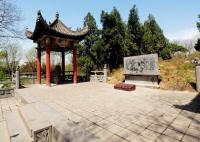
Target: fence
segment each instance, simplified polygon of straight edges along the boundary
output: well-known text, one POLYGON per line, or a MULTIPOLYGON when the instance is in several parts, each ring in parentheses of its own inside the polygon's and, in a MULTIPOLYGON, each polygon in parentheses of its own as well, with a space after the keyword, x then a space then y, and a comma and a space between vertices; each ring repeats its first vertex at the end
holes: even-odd
POLYGON ((104 70, 100 71, 91 71, 90 80, 92 82, 102 82, 106 83, 107 81, 107 69, 105 65, 104 70))
POLYGON ((29 84, 35 84, 36 82, 37 77, 37 73, 35 72, 22 72, 24 73, 20 73, 20 82, 22 85, 29 84))
MULTIPOLYGON (((19 89, 21 87, 23 87, 29 84, 36 84, 37 82, 37 72, 24 72, 22 73, 18 71, 17 71, 13 73, 11 73, 13 74, 9 77, 0 78, 0 92, 0 98, 5 97, 7 97, 13 94, 14 88, 19 89), (1 83, 3 85, 1 86, 1 83)), ((65 74, 65 80, 68 81, 72 81, 73 79, 73 71, 66 71, 65 74)), ((55 72, 54 74, 52 71, 51 76, 52 81, 55 80, 55 72)), ((45 83, 45 74, 41 74, 42 83, 44 81, 45 83)))
POLYGON ((3 98, 12 96, 13 92, 14 92, 14 88, 4 88, 0 89, 0 98, 3 98))
POLYGON ((65 80, 68 81, 73 81, 73 71, 65 71, 65 80))
POLYGON ((10 76, 5 76, 7 77, 0 78, 0 98, 3 98, 8 97, 12 95, 14 90, 12 79, 12 77, 10 76))

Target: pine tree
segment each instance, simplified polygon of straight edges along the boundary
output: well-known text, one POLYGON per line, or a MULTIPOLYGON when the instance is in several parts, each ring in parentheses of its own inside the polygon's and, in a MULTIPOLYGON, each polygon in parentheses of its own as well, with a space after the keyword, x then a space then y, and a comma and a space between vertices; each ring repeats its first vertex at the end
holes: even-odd
MULTIPOLYGON (((200 22, 197 22, 197 27, 200 33, 200 22)), ((199 21, 200 19, 200 15, 198 15, 199 21)))
MULTIPOLYGON (((198 39, 198 40, 194 47, 197 51, 200 51, 200 39, 198 39)), ((200 22, 197 22, 197 27, 200 33, 200 22)), ((200 15, 198 16, 199 18, 200 21, 200 15)))
POLYGON ((123 58, 127 49, 126 48, 125 40, 126 36, 126 32, 125 25, 122 20, 120 14, 116 8, 114 7, 110 14, 109 13, 102 11, 101 17, 102 29, 102 38, 104 45, 105 51, 104 49, 105 55, 104 53, 105 57, 104 58, 106 63, 109 65, 110 69, 116 68, 121 64, 123 63, 123 58))
POLYGON ((100 61, 101 56, 99 55, 101 52, 99 48, 100 36, 100 32, 97 27, 96 22, 94 18, 91 14, 92 13, 88 13, 84 19, 84 26, 88 26, 89 30, 89 34, 84 40, 81 45, 79 45, 77 49, 78 49, 78 63, 82 73, 88 75, 89 75, 90 71, 100 64, 101 64, 101 59, 100 61))
POLYGON ((198 40, 194 47, 197 51, 200 51, 200 39, 198 39, 198 40))
POLYGON ((161 51, 166 47, 168 42, 164 35, 162 30, 157 23, 155 19, 152 15, 149 15, 148 19, 149 20, 145 21, 144 26, 144 30, 143 41, 144 45, 143 52, 148 54, 153 53, 158 53, 159 56, 161 56, 161 51))
POLYGON ((130 49, 131 54, 134 55, 141 54, 142 42, 143 33, 142 24, 141 25, 140 20, 138 15, 138 11, 136 7, 136 5, 134 5, 132 9, 131 8, 128 20, 128 33, 129 33, 132 44, 136 44, 137 46, 138 47, 134 46, 131 48, 130 49))

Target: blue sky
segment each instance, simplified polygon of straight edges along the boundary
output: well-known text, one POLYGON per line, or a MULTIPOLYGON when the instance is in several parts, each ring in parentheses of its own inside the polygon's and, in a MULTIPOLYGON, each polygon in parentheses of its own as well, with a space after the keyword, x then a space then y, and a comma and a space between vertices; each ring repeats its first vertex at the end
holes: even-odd
MULTIPOLYGON (((129 12, 133 5, 136 4, 142 24, 146 20, 149 14, 150 13, 154 15, 161 28, 163 29, 165 35, 171 40, 176 39, 184 39, 194 37, 197 33, 196 23, 198 20, 198 14, 200 14, 200 0, 53 0, 15 0, 17 5, 21 9, 24 20, 21 23, 20 27, 24 28, 28 27, 30 30, 34 30, 35 22, 37 15, 37 11, 41 10, 44 18, 48 21, 52 21, 55 17, 55 13, 58 11, 60 15, 60 19, 69 27, 72 27, 72 29, 76 29, 78 27, 82 27, 84 18, 87 12, 91 12, 91 14, 95 17, 97 24, 101 27, 100 19, 100 15, 102 10, 110 12, 114 6, 118 9, 124 21, 127 21, 128 19, 129 12)), ((25 46, 32 46, 34 45, 28 44, 25 46)), ((30 41, 28 42, 25 43, 30 43, 30 41)))

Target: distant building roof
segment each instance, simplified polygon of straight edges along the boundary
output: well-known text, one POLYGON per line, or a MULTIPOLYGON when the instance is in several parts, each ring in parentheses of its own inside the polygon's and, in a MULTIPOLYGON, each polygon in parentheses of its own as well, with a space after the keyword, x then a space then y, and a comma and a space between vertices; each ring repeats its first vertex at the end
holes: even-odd
POLYGON ((89 30, 87 26, 82 29, 75 31, 72 30, 63 24, 63 22, 59 19, 59 15, 57 12, 56 17, 56 18, 53 23, 51 23, 47 24, 47 23, 44 19, 40 11, 38 11, 38 16, 35 27, 34 32, 29 31, 27 30, 25 34, 26 34, 26 37, 34 41, 35 42, 42 37, 46 35, 46 36, 50 36, 64 38, 68 39, 77 40, 79 41, 83 39, 89 32, 89 30))

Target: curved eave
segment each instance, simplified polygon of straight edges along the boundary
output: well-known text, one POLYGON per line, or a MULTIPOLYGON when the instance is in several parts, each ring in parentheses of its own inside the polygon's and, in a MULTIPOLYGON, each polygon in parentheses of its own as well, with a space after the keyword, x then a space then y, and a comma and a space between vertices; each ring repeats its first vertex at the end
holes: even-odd
POLYGON ((36 26, 35 27, 34 32, 28 31, 25 32, 26 37, 34 41, 35 42, 37 42, 41 37, 45 36, 54 37, 58 37, 68 39, 76 40, 80 41, 84 39, 89 33, 89 31, 88 27, 84 27, 83 29, 76 31, 71 30, 71 29, 66 26, 57 18, 52 24, 48 25, 41 15, 40 10, 38 13, 38 17, 36 22, 36 26))
POLYGON ((26 37, 34 41, 34 42, 41 38, 42 36, 46 34, 46 32, 49 28, 48 25, 42 16, 43 15, 39 12, 41 11, 38 12, 38 17, 36 21, 36 25, 34 31, 35 32, 26 31, 26 37))
POLYGON ((75 39, 81 39, 85 37, 89 32, 88 27, 84 27, 83 29, 76 31, 74 31, 69 28, 64 24, 57 18, 53 23, 49 25, 50 29, 50 30, 59 35, 63 37, 65 37, 75 39))
POLYGON ((58 37, 70 39, 82 41, 80 40, 83 40, 89 33, 88 27, 87 29, 84 28, 83 30, 79 31, 75 31, 74 34, 68 34, 56 31, 57 30, 52 30, 52 28, 50 32, 52 33, 49 33, 49 35, 58 36, 58 37))
POLYGON ((25 33, 26 37, 30 39, 32 39, 33 32, 27 30, 25 33))

